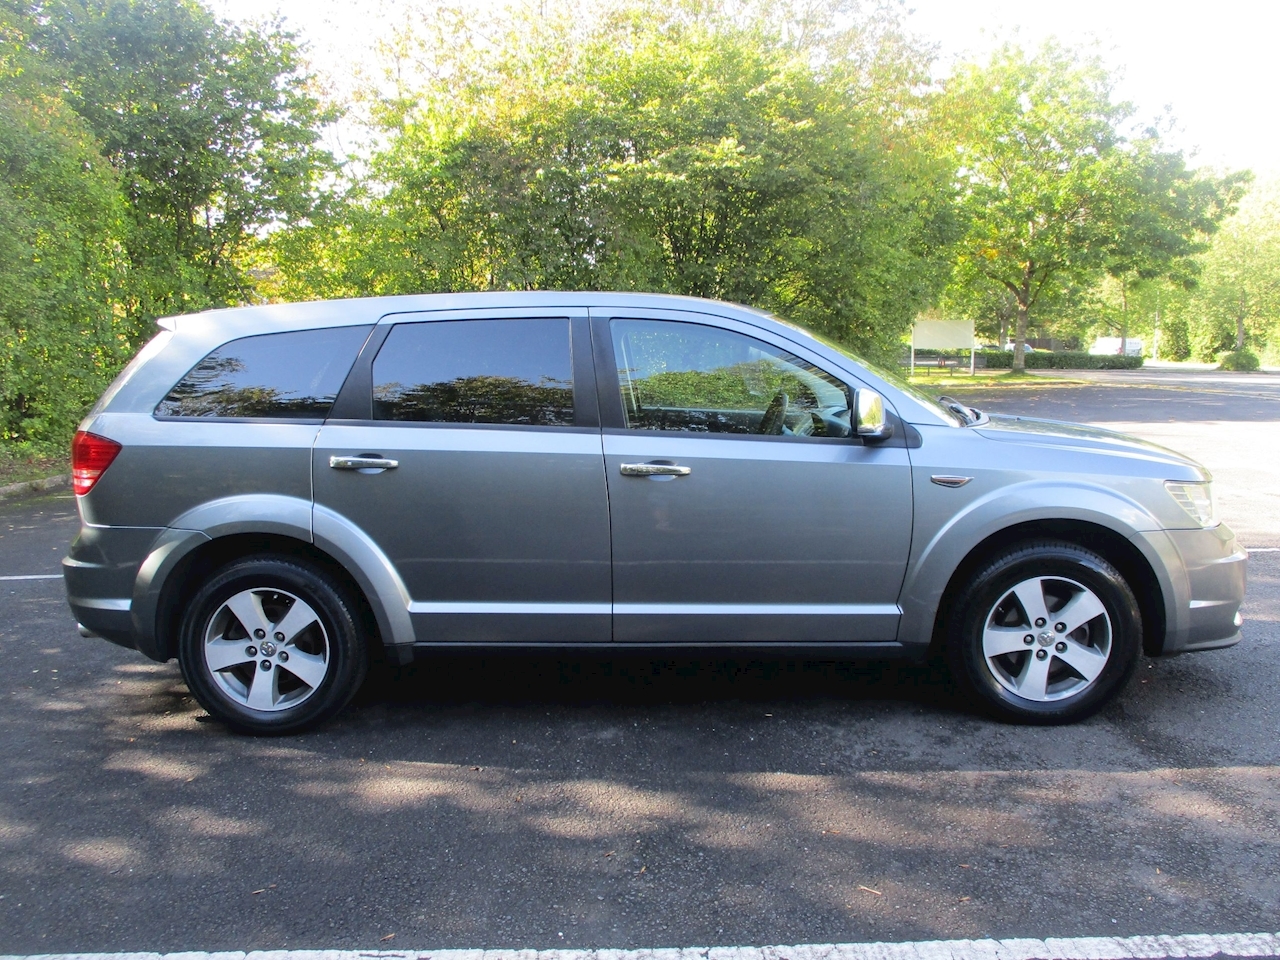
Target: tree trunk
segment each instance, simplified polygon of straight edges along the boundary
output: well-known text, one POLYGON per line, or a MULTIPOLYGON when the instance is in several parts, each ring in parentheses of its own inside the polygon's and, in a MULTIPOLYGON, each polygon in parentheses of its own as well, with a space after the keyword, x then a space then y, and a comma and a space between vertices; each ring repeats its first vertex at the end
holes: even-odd
POLYGON ((1236 339, 1235 350, 1240 351, 1244 349, 1245 341, 1245 317, 1243 311, 1238 311, 1236 321, 1236 339))
POLYGON ((1120 328, 1120 343, 1118 351, 1119 355, 1124 356, 1127 351, 1128 314, 1127 305, 1127 283, 1122 278, 1121 283, 1121 288, 1122 310, 1120 328))
POLYGON ((1020 295, 1018 302, 1013 363, 1013 371, 1020 372, 1025 371, 1025 345, 1027 330, 1029 308, 1020 295))
POLYGON ((1030 301, 1031 279, 1031 267, 1029 263, 1024 271, 1023 283, 1015 294, 1017 301, 1016 333, 1014 347, 1013 372, 1025 372, 1025 344, 1027 332, 1030 301))

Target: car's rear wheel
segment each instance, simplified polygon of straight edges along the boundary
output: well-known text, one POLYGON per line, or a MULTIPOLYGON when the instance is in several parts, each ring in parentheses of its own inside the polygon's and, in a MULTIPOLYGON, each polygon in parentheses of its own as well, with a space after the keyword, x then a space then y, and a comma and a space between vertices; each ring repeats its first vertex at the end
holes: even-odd
POLYGON ((1004 720, 1047 724, 1072 722, 1088 716, 1100 708, 1126 683, 1135 665, 1141 645, 1141 621, 1137 601, 1121 573, 1101 555, 1076 545, 1052 540, 1021 544, 1003 552, 975 572, 963 589, 948 636, 947 651, 952 670, 965 688, 986 711, 1004 720))
POLYGON ((294 733, 332 717, 348 703, 363 681, 367 667, 366 646, 352 602, 344 589, 323 571, 287 558, 265 556, 242 559, 218 570, 190 601, 180 630, 178 658, 185 679, 194 696, 211 715, 236 730, 254 734, 294 733))

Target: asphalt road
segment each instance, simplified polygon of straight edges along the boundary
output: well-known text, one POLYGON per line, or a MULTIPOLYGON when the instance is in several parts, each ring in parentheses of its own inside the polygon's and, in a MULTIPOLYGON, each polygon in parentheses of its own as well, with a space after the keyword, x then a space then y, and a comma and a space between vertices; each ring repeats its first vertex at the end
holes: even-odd
MULTIPOLYGON (((235 737, 207 719, 188 697, 175 665, 157 665, 103 642, 78 638, 56 579, 0 582, 0 953, 276 948, 619 947, 1275 931, 1280 906, 1280 552, 1253 555, 1243 643, 1229 650, 1142 664, 1130 688, 1099 717, 1067 729, 1016 728, 977 719, 956 702, 943 675, 928 668, 751 660, 663 661, 587 657, 439 658, 375 676, 345 715, 317 733, 273 741, 235 737)), ((1280 450, 1280 401, 1233 391, 1200 397, 1175 387, 1097 385, 965 396, 983 407, 1117 424, 1199 456, 1217 473, 1224 514, 1248 546, 1280 546, 1274 451, 1280 450)), ((76 524, 70 498, 0 503, 0 576, 52 573, 76 524)))

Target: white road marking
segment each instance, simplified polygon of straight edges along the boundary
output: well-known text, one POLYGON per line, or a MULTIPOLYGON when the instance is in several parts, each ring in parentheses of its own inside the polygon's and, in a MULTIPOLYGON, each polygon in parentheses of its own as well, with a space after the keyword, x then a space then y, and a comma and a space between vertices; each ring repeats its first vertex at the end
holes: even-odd
POLYGON ((1280 548, 1246 548, 1246 553, 1263 553, 1280 552, 1280 548))
POLYGON ((1168 958, 1251 957, 1280 957, 1280 933, 1159 936, 960 940, 892 943, 810 944, 789 946, 664 948, 643 950, 574 950, 464 949, 399 951, 301 950, 153 953, 91 953, 0 956, 0 960, 1164 960, 1168 958))
POLYGON ((62 574, 45 574, 43 575, 12 575, 0 576, 0 581, 22 581, 62 579, 62 574))

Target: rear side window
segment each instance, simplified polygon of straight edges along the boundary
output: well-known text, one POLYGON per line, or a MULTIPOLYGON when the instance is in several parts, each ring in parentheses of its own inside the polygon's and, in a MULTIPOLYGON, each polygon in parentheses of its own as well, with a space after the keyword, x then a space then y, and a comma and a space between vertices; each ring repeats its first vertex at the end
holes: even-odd
POLYGON ((388 336, 373 364, 373 410, 375 419, 424 422, 567 426, 573 424, 573 388, 569 320, 543 319, 434 321, 396 325, 388 336))
POLYGON ((228 342, 205 357, 176 384, 154 412, 160 417, 325 419, 371 327, 359 326, 285 332, 248 337, 228 342))

